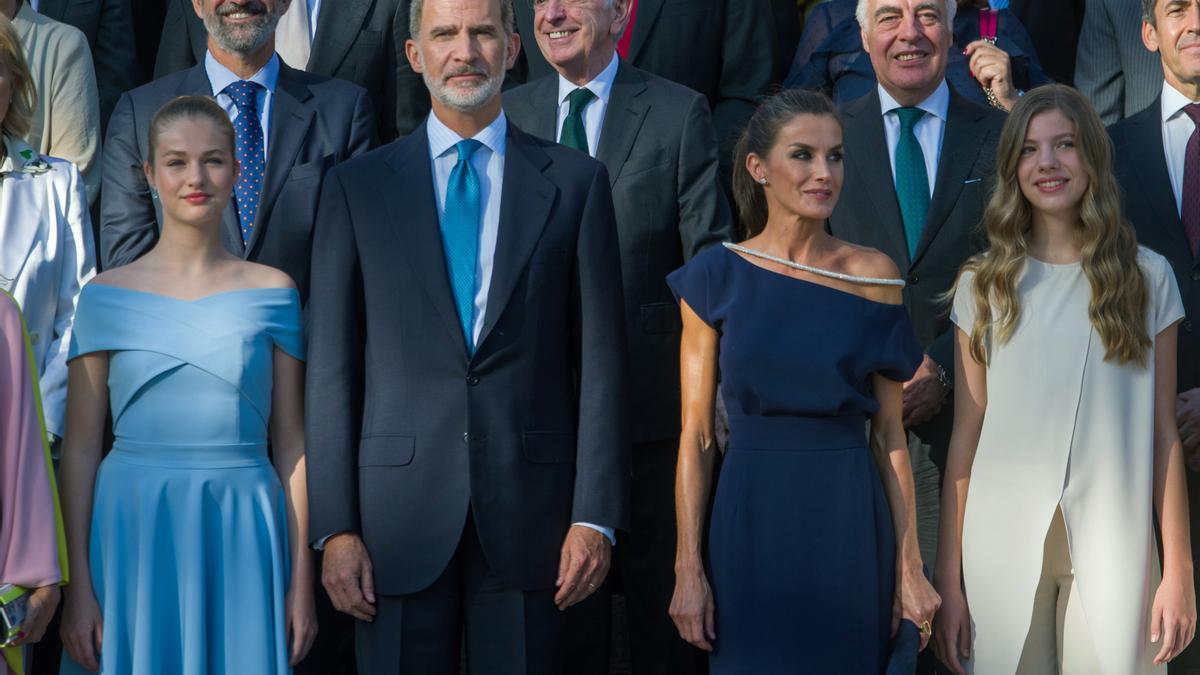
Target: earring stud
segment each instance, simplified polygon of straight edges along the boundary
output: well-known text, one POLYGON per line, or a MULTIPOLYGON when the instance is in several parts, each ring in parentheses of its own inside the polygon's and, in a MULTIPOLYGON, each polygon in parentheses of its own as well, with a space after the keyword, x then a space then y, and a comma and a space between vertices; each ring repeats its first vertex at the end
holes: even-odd
POLYGON ((767 179, 765 177, 763 178, 758 178, 757 181, 760 185, 767 185, 768 183, 767 179))

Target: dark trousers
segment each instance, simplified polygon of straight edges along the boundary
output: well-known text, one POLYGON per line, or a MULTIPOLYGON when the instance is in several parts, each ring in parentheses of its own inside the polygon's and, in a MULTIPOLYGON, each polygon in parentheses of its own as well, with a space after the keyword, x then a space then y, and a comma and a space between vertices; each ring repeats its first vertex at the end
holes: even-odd
POLYGON ((619 532, 609 579, 595 594, 565 614, 567 635, 565 649, 569 652, 573 675, 608 675, 611 638, 611 592, 624 592, 632 673, 636 675, 698 675, 707 672, 707 656, 681 639, 668 612, 675 585, 674 567, 676 536, 674 485, 678 443, 675 439, 635 444, 632 453, 633 469, 631 487, 632 516, 630 533, 619 532))
POLYGON ((417 593, 401 596, 378 596, 374 622, 356 622, 356 648, 359 674, 368 675, 459 675, 462 646, 465 637, 466 672, 472 675, 561 675, 574 671, 562 661, 562 615, 553 603, 554 590, 524 591, 507 586, 497 578, 483 554, 472 516, 468 515, 461 541, 447 568, 431 586, 417 593))
POLYGON ((295 675, 355 675, 354 618, 335 609, 321 583, 321 554, 316 552, 317 560, 315 572, 315 590, 318 633, 311 649, 306 657, 295 669, 295 675))

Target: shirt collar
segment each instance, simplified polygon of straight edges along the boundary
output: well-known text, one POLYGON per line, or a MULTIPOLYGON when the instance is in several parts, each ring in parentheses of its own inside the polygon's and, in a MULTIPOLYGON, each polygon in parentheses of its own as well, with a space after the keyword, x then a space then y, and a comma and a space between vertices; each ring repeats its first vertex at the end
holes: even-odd
MULTIPOLYGON (((917 107, 945 122, 947 118, 950 99, 950 91, 944 78, 932 94, 916 106, 917 107)), ((880 99, 882 114, 886 114, 904 106, 899 103, 886 91, 881 84, 877 86, 880 99)))
MULTIPOLYGON (((217 61, 210 51, 206 51, 205 60, 205 69, 213 91, 214 95, 218 94, 231 84, 241 79, 235 74, 217 61)), ((275 53, 264 67, 246 80, 258 84, 274 95, 278 81, 280 69, 280 59, 275 53)))
MULTIPOLYGON (((619 59, 615 50, 612 59, 608 65, 594 78, 581 86, 588 89, 600 100, 607 105, 615 79, 619 63, 619 59)), ((559 105, 563 103, 572 92, 581 87, 571 82, 560 74, 558 80, 559 84, 558 91, 559 105)))
POLYGON ((1162 121, 1164 124, 1178 115, 1182 114, 1183 108, 1193 102, 1177 89, 1164 79, 1161 98, 1161 105, 1162 121))
POLYGON ((2 140, 5 151, 5 157, 0 163, 0 177, 13 173, 43 173, 50 169, 49 164, 38 152, 34 150, 23 140, 4 134, 2 140))
MULTIPOLYGON (((451 151, 456 144, 465 139, 440 121, 435 112, 431 112, 428 118, 427 129, 431 158, 437 158, 451 151)), ((497 155, 503 156, 506 148, 507 119, 502 109, 498 116, 486 127, 472 137, 497 155)))

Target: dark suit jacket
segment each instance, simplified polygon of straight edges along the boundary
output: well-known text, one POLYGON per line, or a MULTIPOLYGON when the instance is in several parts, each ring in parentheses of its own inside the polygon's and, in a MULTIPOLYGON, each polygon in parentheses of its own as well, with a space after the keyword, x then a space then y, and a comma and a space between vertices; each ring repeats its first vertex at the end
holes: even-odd
POLYGON ((129 0, 41 0, 38 9, 40 14, 75 27, 84 33, 91 49, 98 87, 101 125, 105 127, 119 96, 139 84, 135 59, 135 42, 129 38, 134 30, 129 0))
POLYGON ((1122 188, 1126 216, 1134 226, 1139 242, 1167 258, 1174 271, 1187 316, 1178 329, 1177 387, 1180 392, 1200 387, 1200 326, 1195 326, 1193 320, 1200 316, 1200 265, 1191 253, 1170 182, 1163 144, 1161 117, 1161 100, 1157 100, 1149 107, 1109 128, 1115 151, 1114 171, 1122 188))
MULTIPOLYGON (((639 0, 627 61, 636 67, 693 89, 707 98, 721 149, 720 159, 726 173, 731 162, 732 147, 755 108, 759 98, 767 92, 773 79, 775 51, 769 0, 639 0)), ((525 44, 512 75, 518 82, 530 81, 555 72, 539 51, 534 40, 533 10, 528 3, 518 0, 514 5, 518 30, 525 44)))
POLYGON ((563 539, 571 523, 581 521, 619 528, 626 527, 629 460, 625 422, 625 362, 619 254, 608 177, 602 165, 571 149, 528 136, 509 123, 498 238, 484 325, 476 353, 469 357, 449 285, 435 199, 427 133, 423 124, 412 135, 335 168, 325 183, 317 219, 313 263, 315 284, 310 302, 307 418, 311 535, 314 540, 342 531, 360 532, 372 557, 377 592, 388 596, 414 593, 434 582, 456 551, 470 507, 487 561, 504 584, 527 590, 553 588, 563 539))
POLYGON ((1076 64, 1076 51, 1085 11, 1085 0, 1057 0, 1050 2, 1043 0, 1011 0, 1009 8, 1019 19, 1028 32, 1036 53, 1048 77, 1059 83, 1073 84, 1076 64))
MULTIPOLYGON (((730 211, 719 182, 716 142, 705 98, 684 87, 620 63, 603 124, 596 156, 607 168, 613 194, 620 247, 632 389, 632 440, 638 442, 677 438, 680 428, 680 386, 678 353, 681 331, 680 314, 664 278, 703 248, 714 243, 734 239, 730 211)), ((504 93, 505 110, 513 123, 539 137, 555 140, 558 105, 558 77, 557 73, 504 93)))
MULTIPOLYGON (((903 295, 917 335, 931 357, 953 376, 953 332, 949 317, 950 304, 940 297, 952 287, 962 262, 987 245, 980 221, 995 172, 995 150, 1004 114, 972 103, 952 92, 933 195, 923 233, 914 258, 910 259, 892 173, 878 92, 874 91, 842 109, 845 144, 845 184, 830 222, 831 232, 841 239, 878 249, 891 257, 907 280, 903 295)), ((937 416, 916 432, 933 447, 934 462, 943 467, 952 416, 948 403, 937 416)))
MULTIPOLYGON (((398 0, 338 0, 322 3, 308 65, 308 72, 353 82, 369 92, 376 115, 379 137, 386 142, 409 130, 402 123, 408 118, 404 111, 412 103, 408 100, 414 93, 398 90, 398 63, 406 60, 404 49, 408 19, 407 2, 403 14, 398 11, 398 0)), ((207 44, 207 33, 202 22, 194 12, 191 0, 167 0, 169 4, 155 67, 155 77, 159 78, 203 62, 207 44)), ((427 97, 422 87, 417 95, 427 97)))
MULTIPOLYGON (((228 251, 287 272, 298 284, 302 299, 307 298, 312 230, 318 195, 326 172, 338 162, 366 151, 375 144, 375 122, 366 92, 352 84, 299 71, 281 64, 268 133, 266 173, 256 223, 248 246, 243 247, 236 211, 232 198, 223 216, 222 241, 228 251)), ((149 83, 123 95, 113 113, 104 147, 100 249, 105 269, 131 262, 155 245, 162 223, 160 206, 152 198, 141 166, 148 157, 148 127, 153 114, 170 99, 184 95, 214 95, 203 64, 149 83)))
POLYGON ((1137 0, 1087 0, 1078 40, 1075 85, 1092 103, 1106 124, 1111 124, 1140 111, 1152 103, 1161 92, 1163 73, 1159 55, 1146 49, 1141 38, 1141 3, 1137 0))

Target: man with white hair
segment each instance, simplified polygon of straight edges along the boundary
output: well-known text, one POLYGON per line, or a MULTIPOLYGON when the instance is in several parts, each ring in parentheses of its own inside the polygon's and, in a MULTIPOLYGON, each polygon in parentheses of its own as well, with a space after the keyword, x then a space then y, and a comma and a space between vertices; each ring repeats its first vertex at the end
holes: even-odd
MULTIPOLYGON (((830 222, 832 233, 841 239, 882 250, 892 258, 907 281, 903 297, 926 355, 916 375, 904 385, 904 411, 917 485, 918 528, 923 558, 932 565, 936 548, 939 474, 944 469, 952 421, 953 329, 942 295, 952 287, 960 265, 986 243, 978 227, 994 172, 995 150, 1004 114, 964 100, 946 85, 945 70, 953 40, 951 28, 956 8, 955 0, 859 0, 857 7, 864 50, 868 52, 879 84, 873 92, 843 107, 846 183, 830 222)), ((997 68, 998 64, 983 63, 977 70, 997 68)))

